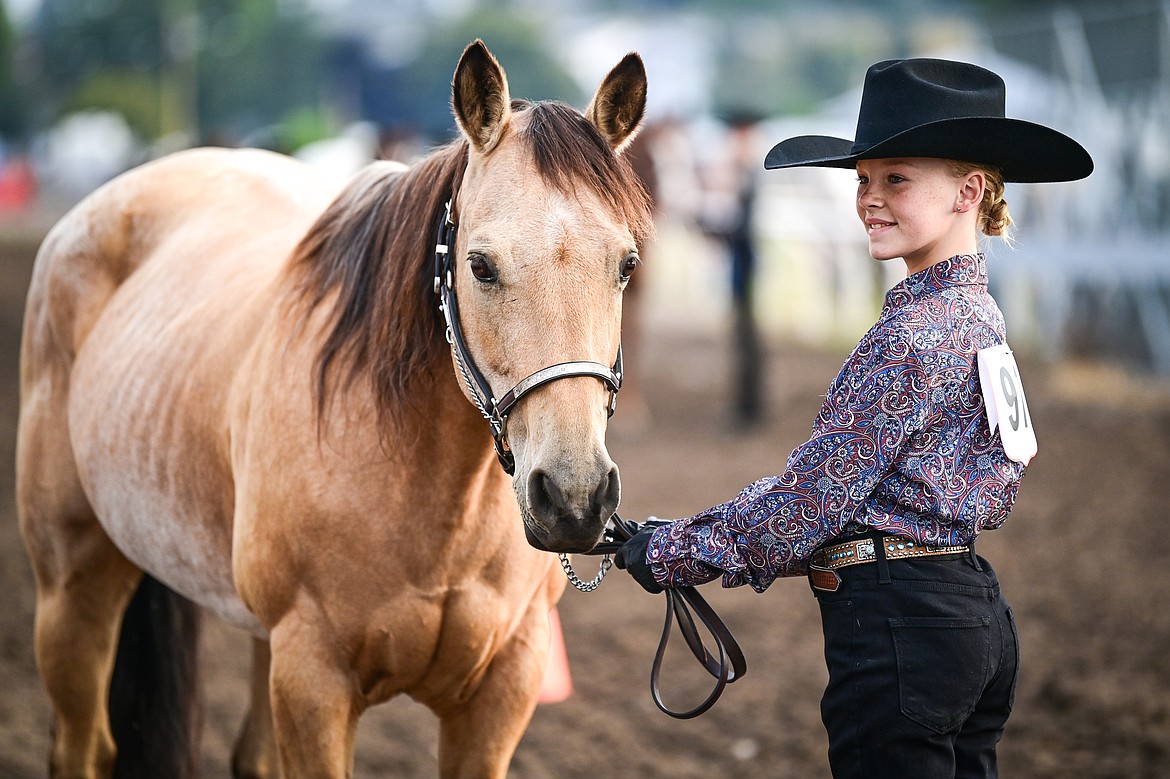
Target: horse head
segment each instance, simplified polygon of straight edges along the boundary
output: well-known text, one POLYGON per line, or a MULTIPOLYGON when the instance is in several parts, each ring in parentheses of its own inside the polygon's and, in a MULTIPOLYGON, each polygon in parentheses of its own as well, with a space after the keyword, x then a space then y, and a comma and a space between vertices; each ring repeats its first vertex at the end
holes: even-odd
POLYGON ((498 448, 513 467, 513 484, 530 544, 546 551, 579 552, 593 548, 620 499, 619 471, 606 450, 605 436, 615 384, 600 375, 618 360, 623 292, 639 261, 639 252, 652 227, 649 199, 621 152, 637 132, 646 108, 646 74, 640 57, 630 53, 605 77, 584 114, 559 103, 512 102, 505 73, 481 41, 467 47, 454 73, 452 103, 457 123, 468 143, 467 164, 451 209, 458 232, 451 250, 451 288, 459 303, 456 327, 489 398, 479 398, 455 349, 455 372, 470 401, 490 404, 550 366, 591 365, 599 369, 570 371, 525 393, 498 422, 498 448))

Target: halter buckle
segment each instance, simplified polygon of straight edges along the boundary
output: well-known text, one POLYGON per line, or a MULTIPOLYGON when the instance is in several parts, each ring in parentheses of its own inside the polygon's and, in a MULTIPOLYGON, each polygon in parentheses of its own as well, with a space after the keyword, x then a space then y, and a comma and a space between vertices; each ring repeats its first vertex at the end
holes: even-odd
POLYGON ((439 225, 435 247, 435 273, 433 281, 433 290, 435 295, 439 294, 445 274, 447 287, 451 289, 452 283, 450 268, 450 237, 455 224, 451 218, 452 200, 448 199, 445 205, 445 210, 439 225))

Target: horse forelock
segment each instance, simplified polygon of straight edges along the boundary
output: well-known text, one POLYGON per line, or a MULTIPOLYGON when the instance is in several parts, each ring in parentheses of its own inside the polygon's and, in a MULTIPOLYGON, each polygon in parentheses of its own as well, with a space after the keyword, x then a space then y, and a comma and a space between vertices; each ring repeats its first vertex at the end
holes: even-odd
POLYGON ((627 224, 640 250, 653 232, 652 200, 626 156, 615 153, 597 128, 576 110, 565 104, 553 101, 531 103, 517 100, 512 103, 520 124, 518 135, 530 149, 537 169, 542 179, 566 194, 574 194, 583 184, 606 203, 615 217, 627 224))
POLYGON ((382 431, 387 417, 411 406, 411 397, 419 397, 412 385, 430 375, 429 366, 445 353, 445 342, 431 284, 436 224, 466 159, 466 142, 458 141, 441 148, 408 169, 386 163, 374 163, 357 174, 309 230, 295 250, 290 265, 303 322, 324 308, 325 332, 315 360, 315 395, 319 422, 324 420, 335 394, 365 377, 369 381, 382 431))

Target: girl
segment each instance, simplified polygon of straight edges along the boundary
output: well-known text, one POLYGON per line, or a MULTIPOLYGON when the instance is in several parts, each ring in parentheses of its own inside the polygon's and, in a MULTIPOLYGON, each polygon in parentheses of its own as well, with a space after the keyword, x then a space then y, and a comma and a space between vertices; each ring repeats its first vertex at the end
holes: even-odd
POLYGON ((722 578, 724 586, 749 585, 761 592, 779 576, 807 576, 821 608, 829 680, 821 705, 834 777, 996 777, 996 748, 1013 703, 1018 657, 1015 625, 993 570, 973 549, 979 532, 1000 527, 1007 518, 1035 442, 1015 362, 1006 346, 1003 317, 987 289, 986 259, 978 251, 978 234, 1003 235, 1010 223, 1003 182, 1067 181, 1090 175, 1093 160, 1077 142, 1048 127, 1005 117, 1005 86, 996 74, 971 64, 931 59, 881 61, 867 71, 855 141, 815 135, 791 138, 772 148, 764 163, 769 169, 809 166, 856 168, 858 178, 856 208, 875 260, 903 259, 908 277, 888 291, 879 319, 858 344, 828 392, 810 439, 791 454, 784 473, 751 484, 732 500, 684 520, 645 527, 619 551, 616 561, 650 592, 722 578))

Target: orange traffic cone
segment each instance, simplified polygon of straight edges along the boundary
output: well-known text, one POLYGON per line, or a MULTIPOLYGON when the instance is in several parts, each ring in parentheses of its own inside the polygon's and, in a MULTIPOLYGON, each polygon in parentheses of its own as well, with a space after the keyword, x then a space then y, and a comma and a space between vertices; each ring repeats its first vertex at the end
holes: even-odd
POLYGON ((555 703, 564 701, 572 694, 573 688, 565 641, 557 608, 553 607, 549 612, 550 640, 549 656, 538 699, 538 703, 555 703))

